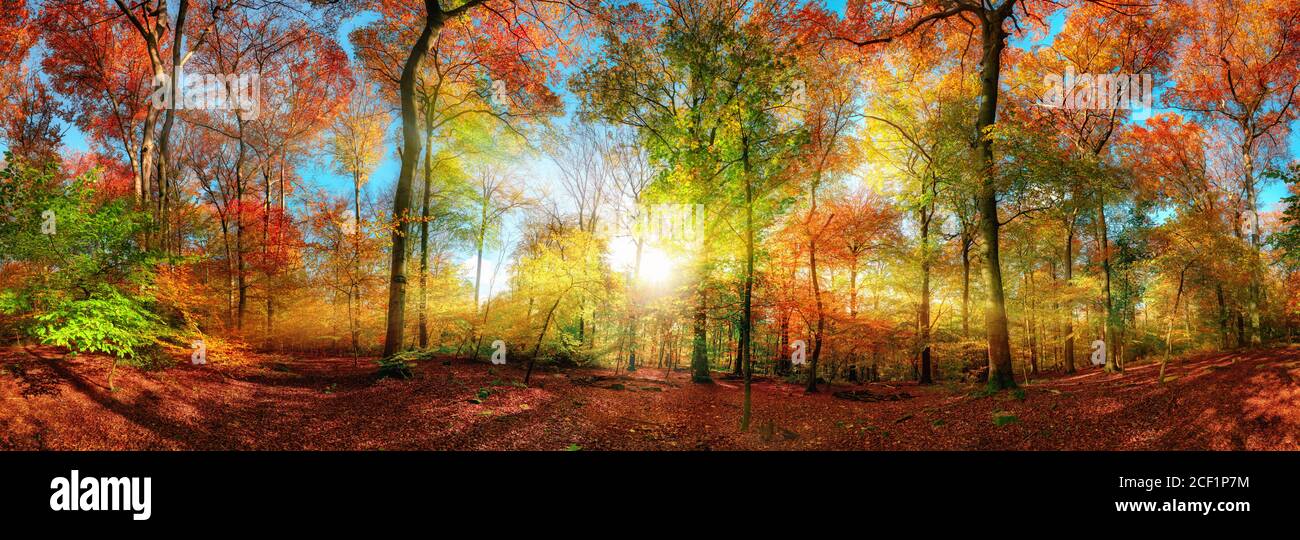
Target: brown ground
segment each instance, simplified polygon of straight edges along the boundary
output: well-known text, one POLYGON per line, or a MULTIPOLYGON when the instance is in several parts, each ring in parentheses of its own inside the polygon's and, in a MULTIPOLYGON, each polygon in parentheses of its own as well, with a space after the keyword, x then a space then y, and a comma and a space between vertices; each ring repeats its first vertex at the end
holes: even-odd
POLYGON ((713 385, 693 385, 685 374, 644 369, 622 380, 603 370, 535 371, 530 387, 522 387, 523 366, 493 367, 485 363, 428 361, 417 365, 414 380, 373 380, 374 364, 365 360, 355 369, 351 358, 297 359, 259 357, 242 365, 223 365, 218 357, 205 366, 182 365, 155 372, 119 367, 115 393, 106 388, 108 361, 94 355, 68 359, 50 347, 0 347, 0 449, 393 449, 542 450, 842 449, 846 450, 1013 449, 1128 450, 1163 449, 1300 449, 1300 348, 1205 354, 1170 364, 1167 384, 1155 384, 1157 365, 1132 366, 1124 375, 1107 376, 1093 367, 1071 377, 1045 376, 1028 385, 1023 401, 1010 393, 981 397, 973 386, 948 383, 925 387, 905 383, 834 387, 834 391, 865 389, 880 397, 905 393, 915 397, 893 401, 865 402, 834 398, 829 390, 807 396, 799 386, 764 379, 754 385, 754 427, 748 434, 738 431, 742 384, 724 379, 713 385), (482 389, 491 393, 480 403, 472 403, 482 389))

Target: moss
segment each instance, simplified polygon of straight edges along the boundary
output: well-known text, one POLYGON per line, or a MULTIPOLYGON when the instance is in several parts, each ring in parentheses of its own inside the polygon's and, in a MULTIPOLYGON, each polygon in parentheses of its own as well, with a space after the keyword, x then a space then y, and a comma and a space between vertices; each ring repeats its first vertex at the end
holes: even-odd
POLYGON ((1000 411, 993 413, 993 422, 995 426, 1000 427, 1012 424, 1019 423, 1019 419, 1014 413, 1003 411, 1000 411))

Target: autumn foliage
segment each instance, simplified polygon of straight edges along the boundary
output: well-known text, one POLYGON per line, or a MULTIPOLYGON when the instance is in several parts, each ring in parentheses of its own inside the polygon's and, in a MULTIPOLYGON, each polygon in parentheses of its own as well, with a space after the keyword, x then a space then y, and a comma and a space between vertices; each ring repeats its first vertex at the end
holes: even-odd
POLYGON ((1178 355, 1290 342, 1300 318, 1300 241, 1293 131, 1300 105, 1300 1, 1166 0, 1152 4, 1041 0, 802 3, 761 0, 458 1, 0 0, 0 212, 0 335, 145 365, 185 357, 195 341, 218 343, 216 358, 269 354, 339 356, 380 375, 411 376, 410 364, 448 358, 523 365, 523 382, 549 368, 689 370, 693 382, 736 381, 743 430, 766 398, 751 395, 756 382, 793 382, 810 394, 861 381, 969 382, 997 391, 1098 367, 1109 375, 1156 362, 1162 371, 1178 355), (216 82, 196 89, 222 107, 159 106, 160 82, 182 72, 216 82), (1091 86, 1121 76, 1149 82, 1146 106, 1105 106, 1120 88, 1091 86), (248 103, 233 81, 216 75, 248 75, 255 86, 248 103), (1087 100, 1046 101, 1049 92, 1087 100))

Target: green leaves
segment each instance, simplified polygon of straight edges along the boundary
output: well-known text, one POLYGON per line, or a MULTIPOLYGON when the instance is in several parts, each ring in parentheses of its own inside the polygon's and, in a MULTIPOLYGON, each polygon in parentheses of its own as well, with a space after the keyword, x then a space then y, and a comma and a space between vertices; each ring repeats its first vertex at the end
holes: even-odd
POLYGON ((118 199, 102 202, 96 192, 97 172, 67 179, 55 166, 36 168, 20 162, 10 162, 0 173, 0 210, 6 212, 0 222, 0 250, 6 259, 22 262, 41 270, 0 295, 0 312, 27 317, 27 331, 45 343, 66 347, 75 352, 95 352, 133 359, 166 328, 148 306, 147 285, 152 282, 151 265, 154 255, 140 246, 138 240, 149 225, 148 215, 131 209, 129 201, 118 199), (44 226, 52 213, 54 227, 44 226))
POLYGON ((411 370, 411 365, 400 355, 375 360, 379 367, 377 375, 380 379, 391 377, 405 380, 413 378, 413 373, 411 370))
POLYGON ((36 323, 32 328, 31 332, 44 343, 68 348, 76 352, 95 352, 111 354, 120 358, 135 358, 140 347, 150 344, 161 330, 160 319, 133 299, 127 297, 111 287, 103 287, 87 299, 63 301, 49 311, 35 316, 36 323))
POLYGON ((1269 243, 1273 248, 1281 251, 1281 259, 1288 268, 1293 269, 1300 268, 1300 165, 1293 165, 1285 171, 1275 170, 1267 172, 1265 176, 1270 178, 1282 180, 1290 187, 1290 194, 1282 199, 1285 209, 1281 220, 1283 224, 1278 231, 1270 236, 1269 243))

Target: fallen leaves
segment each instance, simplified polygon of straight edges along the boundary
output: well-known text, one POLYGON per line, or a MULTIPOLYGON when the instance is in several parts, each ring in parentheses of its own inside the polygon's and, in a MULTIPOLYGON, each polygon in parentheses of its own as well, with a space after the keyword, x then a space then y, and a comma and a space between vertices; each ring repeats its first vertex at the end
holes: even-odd
POLYGON ((809 395, 777 379, 753 384, 753 427, 748 433, 737 430, 742 393, 737 385, 692 384, 687 373, 642 368, 635 378, 587 368, 537 375, 533 386, 521 385, 522 368, 437 358, 413 362, 411 380, 375 379, 373 361, 354 368, 352 358, 245 357, 241 363, 175 367, 154 373, 119 367, 119 393, 102 387, 108 363, 90 354, 69 360, 53 348, 0 348, 0 449, 269 449, 571 450, 842 449, 915 450, 946 449, 1300 449, 1300 388, 1297 384, 1300 350, 1285 349, 1205 356, 1169 363, 1164 384, 1155 382, 1159 365, 1132 366, 1121 376, 1088 372, 1067 376, 1041 375, 1023 391, 983 394, 960 384, 923 386, 907 383, 857 385, 809 395))

